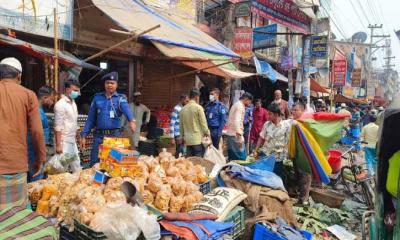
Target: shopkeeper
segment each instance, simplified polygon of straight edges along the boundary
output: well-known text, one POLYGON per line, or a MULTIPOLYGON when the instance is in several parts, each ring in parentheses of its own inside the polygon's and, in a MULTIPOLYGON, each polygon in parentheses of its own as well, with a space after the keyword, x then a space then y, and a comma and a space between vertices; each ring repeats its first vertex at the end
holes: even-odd
POLYGON ((92 150, 91 151, 90 166, 92 166, 98 162, 98 158, 99 146, 102 142, 104 137, 121 137, 121 125, 123 115, 127 118, 129 127, 133 133, 136 129, 135 119, 130 109, 126 96, 124 94, 120 94, 116 92, 118 85, 118 72, 111 72, 111 73, 104 75, 101 80, 104 81, 105 92, 95 94, 95 95, 90 108, 87 121, 81 135, 81 147, 84 148, 85 144, 85 139, 90 133, 91 129, 95 128, 92 150))

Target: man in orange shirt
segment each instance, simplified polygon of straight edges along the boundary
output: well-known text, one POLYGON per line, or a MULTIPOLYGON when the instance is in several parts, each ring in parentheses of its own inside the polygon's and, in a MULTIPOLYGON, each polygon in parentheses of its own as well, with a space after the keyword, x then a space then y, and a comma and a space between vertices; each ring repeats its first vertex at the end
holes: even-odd
POLYGON ((29 128, 33 146, 36 156, 34 166, 36 170, 34 177, 40 174, 46 157, 46 149, 39 109, 39 104, 35 93, 25 88, 20 85, 21 81, 22 67, 20 62, 14 58, 5 58, 0 63, 0 120, 1 124, 0 145, 0 210, 14 206, 26 206, 28 202, 27 195, 28 148, 27 143, 27 134, 29 128))

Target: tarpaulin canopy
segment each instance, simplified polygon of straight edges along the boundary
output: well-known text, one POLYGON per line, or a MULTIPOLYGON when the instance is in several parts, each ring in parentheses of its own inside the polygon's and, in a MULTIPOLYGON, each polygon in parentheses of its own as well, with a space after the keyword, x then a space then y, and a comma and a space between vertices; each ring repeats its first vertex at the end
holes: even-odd
POLYGON ((359 104, 363 103, 363 101, 349 97, 345 96, 341 94, 336 94, 334 97, 334 102, 343 103, 354 103, 359 104))
POLYGON ((325 88, 318 83, 315 79, 311 78, 310 79, 310 90, 315 92, 326 93, 330 93, 325 89, 327 88, 325 88))
POLYGON ((254 76, 254 73, 249 73, 238 70, 236 66, 230 62, 233 60, 229 57, 211 53, 186 48, 178 47, 174 45, 164 44, 154 41, 153 40, 153 44, 165 55, 171 58, 179 60, 182 63, 188 66, 192 67, 196 69, 204 69, 202 71, 217 75, 222 77, 226 77, 238 79, 254 76))
POLYGON ((259 60, 255 55, 253 58, 253 59, 256 69, 258 75, 268 78, 273 83, 274 83, 278 80, 280 80, 284 82, 288 82, 288 78, 287 78, 278 72, 274 69, 273 69, 271 65, 266 61, 259 60))
MULTIPOLYGON (((42 58, 46 56, 54 58, 54 49, 40 46, 18 39, 1 34, 0 35, 0 45, 8 45, 13 46, 20 49, 26 53, 30 55, 35 57, 42 58)), ((63 51, 58 52, 59 63, 69 66, 78 66, 89 69, 96 70, 102 70, 98 67, 90 64, 78 58, 67 52, 63 51)))
POLYGON ((164 11, 160 10, 158 11, 146 5, 141 0, 115 0, 111 1, 107 0, 92 0, 93 4, 113 20, 117 25, 126 30, 137 34, 155 26, 160 24, 160 27, 148 33, 141 36, 141 39, 149 40, 155 42, 201 51, 236 58, 241 57, 230 49, 200 30, 194 26, 189 24, 172 12, 164 11))

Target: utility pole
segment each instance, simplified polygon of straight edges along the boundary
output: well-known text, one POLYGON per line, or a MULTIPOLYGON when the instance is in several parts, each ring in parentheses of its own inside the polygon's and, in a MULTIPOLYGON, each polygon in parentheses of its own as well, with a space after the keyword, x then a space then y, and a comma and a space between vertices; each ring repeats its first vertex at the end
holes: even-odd
POLYGON ((58 48, 58 24, 57 13, 57 9, 55 8, 53 9, 54 17, 54 81, 53 86, 56 91, 59 92, 58 85, 58 74, 59 68, 58 53, 59 49, 58 48))
MULTIPOLYGON (((372 56, 378 49, 383 48, 388 46, 381 46, 375 45, 379 42, 386 38, 390 37, 390 35, 374 35, 375 28, 376 29, 382 29, 383 25, 381 23, 380 25, 374 24, 375 25, 369 24, 368 27, 370 30, 370 50, 368 58, 368 76, 366 85, 366 91, 368 88, 368 84, 372 84, 372 75, 373 71, 372 62, 372 56), (376 38, 380 38, 378 41, 374 42, 374 38, 375 40, 376 38)), ((367 91, 367 95, 368 97, 368 93, 367 91)))

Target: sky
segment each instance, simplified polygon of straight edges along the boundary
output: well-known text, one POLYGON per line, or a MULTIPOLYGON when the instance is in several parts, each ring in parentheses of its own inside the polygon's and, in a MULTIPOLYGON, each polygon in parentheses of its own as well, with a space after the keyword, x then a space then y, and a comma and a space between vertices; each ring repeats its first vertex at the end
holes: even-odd
MULTIPOLYGON (((355 33, 361 31, 368 33, 368 40, 365 42, 369 43, 370 30, 368 27, 369 24, 375 24, 379 25, 383 24, 383 29, 379 29, 375 30, 374 35, 391 35, 392 56, 396 57, 391 63, 397 65, 393 68, 400 72, 400 41, 395 35, 394 30, 400 30, 400 0, 321 0, 321 2, 325 2, 330 1, 330 8, 321 9, 322 12, 327 12, 333 21, 332 28, 332 32, 336 35, 339 40, 346 38, 350 38, 355 33)), ((387 55, 384 49, 379 49, 373 56, 379 58, 374 63, 376 67, 380 68, 384 65, 386 60, 382 59, 387 55)), ((377 44, 380 45, 385 44, 385 40, 377 44)), ((374 38, 375 42, 380 38, 374 38)))

